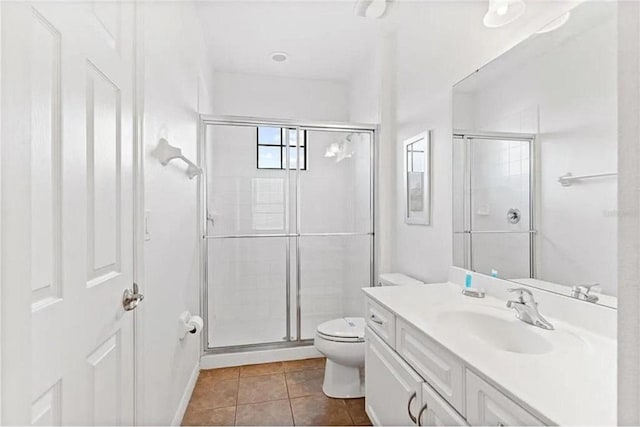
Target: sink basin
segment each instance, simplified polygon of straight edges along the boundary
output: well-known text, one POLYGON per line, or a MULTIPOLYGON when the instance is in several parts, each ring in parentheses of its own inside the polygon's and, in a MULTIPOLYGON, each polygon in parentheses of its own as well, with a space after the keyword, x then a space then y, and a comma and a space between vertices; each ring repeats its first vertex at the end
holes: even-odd
MULTIPOLYGON (((539 333, 532 330, 533 326, 528 325, 516 319, 508 320, 489 313, 474 311, 458 311, 441 312, 437 317, 437 321, 454 331, 465 331, 480 340, 498 349, 509 352, 527 354, 544 354, 553 351, 553 344, 539 333)), ((542 331, 548 333, 554 331, 542 331)))

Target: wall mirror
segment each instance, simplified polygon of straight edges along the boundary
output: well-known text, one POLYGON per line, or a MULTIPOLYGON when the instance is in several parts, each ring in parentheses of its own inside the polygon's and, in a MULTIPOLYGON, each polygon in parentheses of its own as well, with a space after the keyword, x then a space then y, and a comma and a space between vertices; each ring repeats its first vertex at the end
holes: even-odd
POLYGON ((408 224, 423 225, 429 225, 431 218, 431 183, 430 152, 431 146, 430 133, 428 130, 405 141, 403 145, 404 164, 405 200, 405 222, 408 224))
POLYGON ((617 6, 615 2, 584 2, 546 26, 529 38, 454 86, 453 95, 454 126, 453 151, 453 174, 454 218, 453 231, 454 265, 589 302, 617 307, 617 6))

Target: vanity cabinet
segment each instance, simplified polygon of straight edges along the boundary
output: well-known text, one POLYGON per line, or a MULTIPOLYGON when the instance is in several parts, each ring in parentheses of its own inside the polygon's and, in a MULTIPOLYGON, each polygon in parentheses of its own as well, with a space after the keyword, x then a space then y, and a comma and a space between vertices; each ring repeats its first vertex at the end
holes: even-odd
POLYGON ((464 366, 445 349, 435 342, 425 334, 419 331, 401 319, 397 319, 396 351, 406 361, 424 378, 429 380, 430 385, 459 412, 464 414, 464 366))
POLYGON ((416 417, 421 406, 423 379, 369 328, 366 329, 366 355, 365 376, 366 409, 374 425, 397 426, 416 425, 416 417))
POLYGON ((544 425, 542 421, 481 378, 452 353, 421 331, 368 297, 366 306, 367 310, 365 381, 366 410, 373 424, 382 426, 415 425, 479 426, 544 425))
POLYGON ((478 376, 469 370, 466 370, 467 403, 467 419, 472 425, 495 426, 505 426, 509 425, 530 426, 545 424, 535 417, 478 376))
POLYGON ((425 426, 465 426, 469 425, 464 418, 439 395, 430 385, 425 382, 422 387, 422 404, 419 415, 418 425, 425 426))

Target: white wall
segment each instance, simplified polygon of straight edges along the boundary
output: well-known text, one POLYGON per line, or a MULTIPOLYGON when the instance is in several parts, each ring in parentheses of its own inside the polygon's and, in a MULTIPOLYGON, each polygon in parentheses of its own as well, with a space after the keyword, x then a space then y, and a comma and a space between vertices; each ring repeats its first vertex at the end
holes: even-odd
POLYGON ((468 10, 471 16, 462 16, 454 1, 448 4, 443 3, 441 13, 420 9, 420 3, 415 3, 412 13, 414 24, 398 31, 395 47, 397 106, 397 130, 395 134, 395 152, 401 150, 403 140, 427 129, 433 130, 432 155, 433 176, 432 189, 432 226, 408 225, 404 223, 403 200, 402 157, 397 155, 387 160, 381 158, 381 168, 394 169, 395 183, 394 198, 387 200, 395 207, 390 244, 393 249, 389 268, 406 273, 428 282, 443 281, 447 279, 448 266, 452 265, 452 220, 451 163, 452 107, 451 88, 457 82, 519 42, 551 20, 572 7, 576 2, 541 2, 537 4, 529 4, 526 19, 496 30, 481 28, 481 17, 486 7, 485 3, 477 2, 478 11, 468 10), (465 29, 455 39, 438 41, 449 48, 447 56, 430 57, 421 53, 420 42, 429 43, 435 42, 424 35, 420 26, 439 25, 447 21, 448 14, 465 29), (439 22, 434 22, 434 16, 438 17, 439 22))
POLYGON ((637 308, 640 301, 640 288, 637 283, 640 269, 640 183, 640 4, 636 2, 623 2, 619 3, 618 60, 619 158, 619 180, 618 195, 619 199, 618 258, 619 291, 618 334, 618 425, 640 425, 640 335, 640 312, 637 308))
POLYGON ((195 161, 199 110, 208 110, 205 72, 210 69, 204 58, 201 36, 192 4, 168 2, 143 3, 144 23, 144 120, 143 127, 144 149, 144 204, 149 213, 148 229, 151 238, 144 245, 144 277, 141 284, 145 299, 139 309, 141 318, 140 367, 142 371, 140 425, 167 424, 180 421, 181 400, 194 370, 198 367, 200 354, 199 337, 190 335, 183 341, 179 340, 178 316, 185 310, 198 314, 199 278, 197 212, 197 180, 189 180, 185 174, 185 164, 175 161, 163 168, 152 153, 160 138, 165 138, 172 144, 181 148, 185 156, 195 161))
POLYGON ((346 84, 340 81, 287 78, 283 77, 236 73, 216 72, 214 76, 214 96, 211 114, 218 115, 255 116, 253 117, 322 121, 348 121, 348 89, 346 84))

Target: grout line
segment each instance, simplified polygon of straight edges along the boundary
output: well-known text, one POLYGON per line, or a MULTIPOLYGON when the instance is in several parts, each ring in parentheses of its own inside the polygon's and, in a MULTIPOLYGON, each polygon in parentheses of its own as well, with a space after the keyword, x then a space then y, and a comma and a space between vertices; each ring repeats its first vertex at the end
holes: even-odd
MULTIPOLYGON (((290 396, 288 384, 286 372, 284 372, 285 386, 286 386, 287 394, 288 401, 291 415, 291 418, 293 426, 296 426, 296 423, 293 411, 291 400, 291 396, 290 396)), ((284 363, 283 365, 283 371, 284 369, 284 363)))
POLYGON ((240 369, 238 369, 237 386, 236 397, 235 401, 234 420, 233 424, 236 425, 237 421, 237 416, 239 399, 239 395, 240 377, 240 369))

